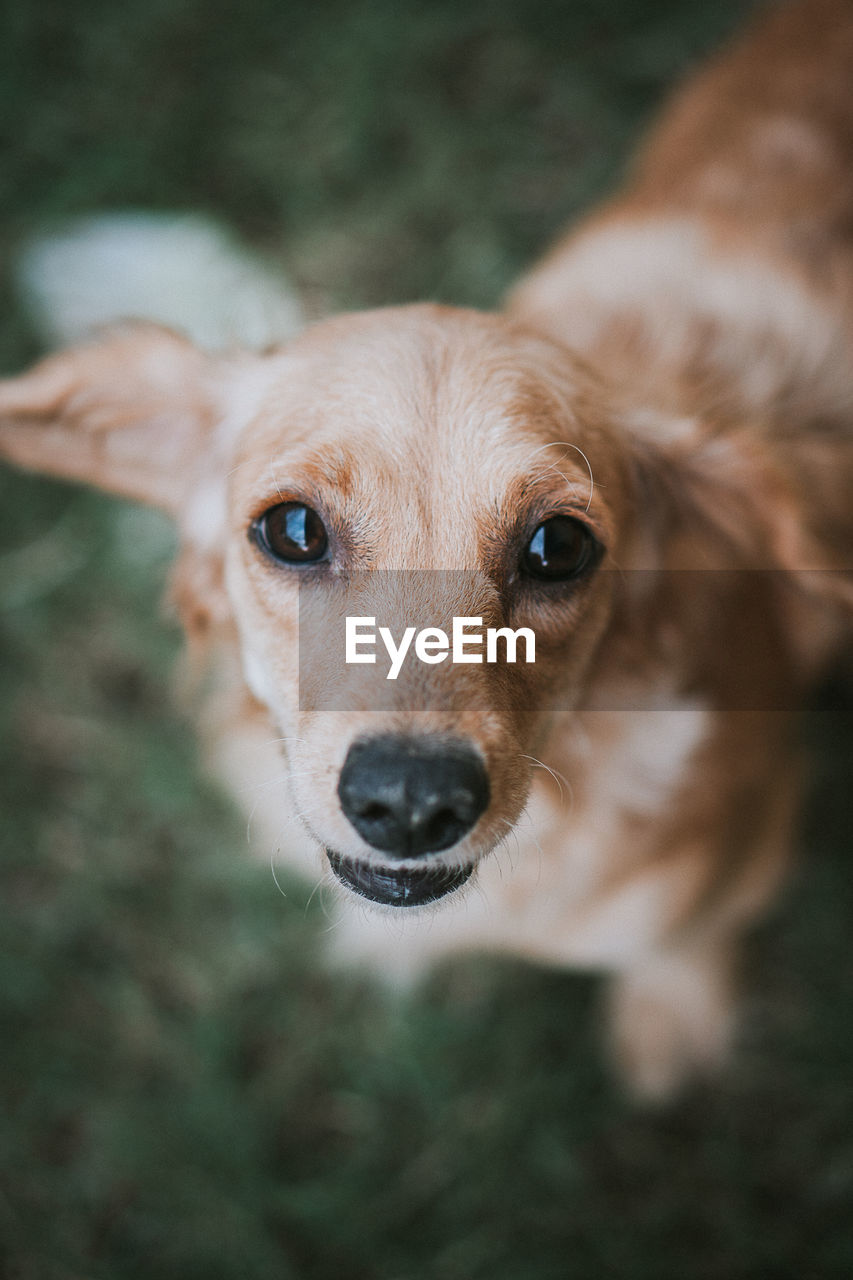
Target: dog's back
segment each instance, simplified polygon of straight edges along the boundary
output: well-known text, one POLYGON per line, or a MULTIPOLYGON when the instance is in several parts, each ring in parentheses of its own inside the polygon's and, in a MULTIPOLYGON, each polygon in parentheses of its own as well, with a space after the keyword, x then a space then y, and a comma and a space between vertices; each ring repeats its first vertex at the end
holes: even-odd
POLYGON ((677 96, 641 159, 624 202, 653 211, 701 215, 724 240, 730 235, 733 249, 745 237, 752 251, 789 259, 817 289, 850 305, 853 278, 853 8, 847 0, 806 0, 772 9, 735 48, 715 60, 677 96))
POLYGON ((751 257, 763 256, 774 269, 786 268, 827 301, 833 300, 849 319, 853 304, 853 6, 846 0, 798 0, 770 8, 747 32, 677 91, 635 161, 630 179, 620 193, 558 246, 516 292, 515 305, 528 311, 549 306, 547 279, 559 275, 592 228, 614 230, 629 223, 686 218, 701 224, 716 251, 735 255, 747 249, 751 257))
POLYGON ((845 0, 803 0, 763 13, 747 35, 678 91, 647 144, 625 189, 569 235, 512 294, 509 311, 583 350, 622 384, 631 401, 667 415, 673 423, 700 412, 705 432, 747 427, 776 440, 777 457, 803 493, 813 531, 838 566, 850 566, 853 538, 849 478, 853 472, 853 6, 845 0))

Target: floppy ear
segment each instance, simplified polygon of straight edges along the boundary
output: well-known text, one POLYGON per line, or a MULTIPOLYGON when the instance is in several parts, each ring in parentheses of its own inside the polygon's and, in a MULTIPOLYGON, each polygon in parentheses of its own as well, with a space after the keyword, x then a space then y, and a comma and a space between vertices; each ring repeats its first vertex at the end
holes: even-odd
POLYGON ((185 340, 165 329, 142 324, 111 332, 98 341, 51 356, 25 374, 0 382, 0 456, 29 469, 77 480, 175 511, 183 498, 194 456, 201 448, 215 415, 211 360, 185 340))
POLYGON ((634 602, 652 606, 645 616, 670 617, 693 610, 702 630, 713 627, 716 592, 739 588, 742 600, 772 599, 792 649, 808 667, 818 664, 836 648, 853 623, 853 561, 850 554, 850 517, 846 507, 830 520, 819 488, 792 452, 754 432, 743 430, 714 435, 688 435, 667 442, 634 435, 631 444, 631 477, 635 531, 624 567, 659 570, 651 574, 626 574, 634 602), (667 607, 655 609, 663 597, 667 607))
POLYGON ((797 474, 795 460, 786 466, 783 450, 747 431, 660 442, 634 437, 631 448, 632 486, 636 516, 646 531, 645 545, 650 567, 781 570, 794 575, 853 567, 834 562, 831 551, 813 532, 814 517, 821 513, 809 511, 808 495, 797 474))

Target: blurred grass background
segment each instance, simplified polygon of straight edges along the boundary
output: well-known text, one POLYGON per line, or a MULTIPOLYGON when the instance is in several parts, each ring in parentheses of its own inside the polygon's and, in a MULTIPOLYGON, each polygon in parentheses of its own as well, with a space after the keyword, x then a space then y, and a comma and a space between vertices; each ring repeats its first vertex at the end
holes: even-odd
MULTIPOLYGON (((359 975, 325 976, 318 964, 324 918, 299 885, 280 897, 267 868, 246 859, 244 822, 200 771, 192 732, 169 696, 179 636, 158 605, 173 542, 165 520, 105 498, 4 470, 0 476, 0 1276, 9 1280, 588 1280, 592 1277, 839 1277, 853 1274, 853 906, 850 873, 851 702, 839 686, 827 689, 805 724, 815 752, 815 779, 802 826, 802 870, 753 948, 751 992, 740 1053, 726 1083, 657 1115, 633 1111, 614 1091, 598 1055, 594 980, 482 959, 445 966, 418 996, 394 1005, 359 975)), ((333 0, 312 5, 288 0, 5 1, 0 34, 0 365, 13 372, 39 351, 9 282, 14 246, 36 226, 73 214, 128 206, 208 211, 278 258, 320 308, 426 298, 488 307, 568 219, 618 179, 631 145, 668 84, 740 23, 744 0, 678 0, 333 0)))

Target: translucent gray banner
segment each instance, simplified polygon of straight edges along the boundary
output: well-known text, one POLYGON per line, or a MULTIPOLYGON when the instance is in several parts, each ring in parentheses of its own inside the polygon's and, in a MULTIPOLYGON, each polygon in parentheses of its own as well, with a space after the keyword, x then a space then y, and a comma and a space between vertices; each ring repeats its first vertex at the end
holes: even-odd
POLYGON ((810 682, 840 645, 845 614, 848 630, 853 609, 853 575, 839 571, 715 570, 599 570, 594 581, 573 584, 512 583, 503 590, 484 575, 468 571, 382 570, 306 577, 299 597, 299 700, 301 711, 452 711, 505 698, 522 699, 531 708, 560 711, 582 706, 605 710, 664 709, 694 697, 719 710, 788 710, 800 704, 810 682), (577 654, 584 653, 583 674, 578 674, 577 654))

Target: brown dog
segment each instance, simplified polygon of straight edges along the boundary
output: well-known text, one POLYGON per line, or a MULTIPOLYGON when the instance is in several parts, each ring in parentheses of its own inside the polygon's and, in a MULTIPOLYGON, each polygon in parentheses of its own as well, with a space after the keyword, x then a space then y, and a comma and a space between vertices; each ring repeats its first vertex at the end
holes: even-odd
POLYGON ((322 863, 343 883, 338 947, 378 958, 394 975, 454 947, 498 947, 553 963, 612 969, 612 1033, 622 1071, 636 1091, 658 1097, 721 1060, 731 1035, 731 968, 739 934, 767 904, 787 864, 799 774, 793 731, 796 706, 850 632, 853 523, 853 6, 840 0, 809 0, 773 11, 742 44, 689 85, 668 110, 627 189, 579 229, 518 287, 501 317, 424 305, 330 318, 279 350, 211 357, 166 329, 131 327, 51 358, 0 388, 0 450, 13 461, 160 505, 173 513, 183 540, 173 589, 192 644, 204 650, 218 676, 206 719, 220 768, 238 789, 266 780, 287 762, 290 790, 263 788, 262 834, 315 875, 322 863), (398 639, 407 624, 431 630, 399 686, 343 663, 344 618, 371 618, 398 639), (455 617, 535 634, 535 662, 454 662, 437 656, 455 617))

